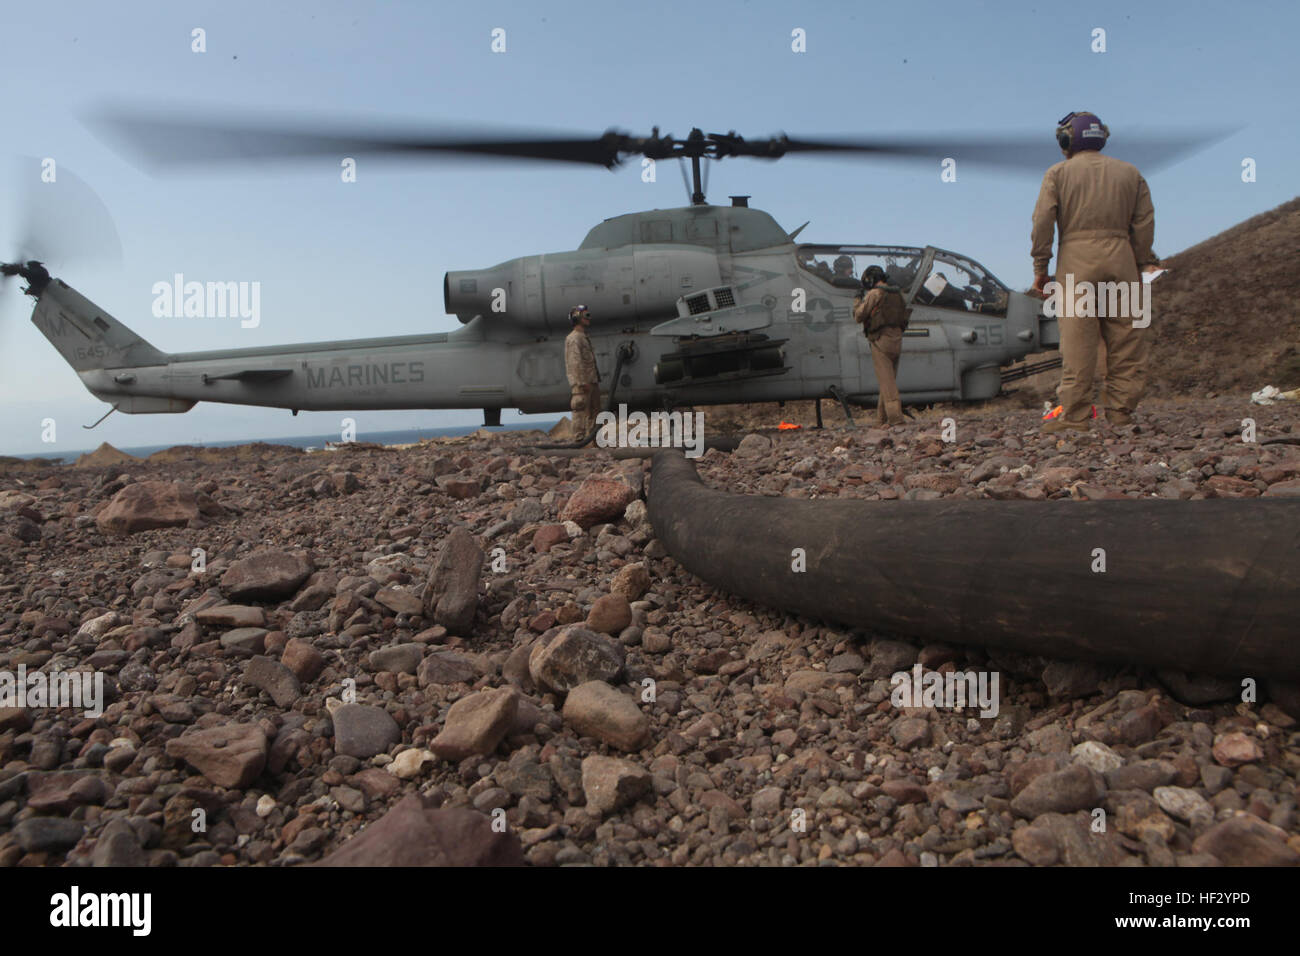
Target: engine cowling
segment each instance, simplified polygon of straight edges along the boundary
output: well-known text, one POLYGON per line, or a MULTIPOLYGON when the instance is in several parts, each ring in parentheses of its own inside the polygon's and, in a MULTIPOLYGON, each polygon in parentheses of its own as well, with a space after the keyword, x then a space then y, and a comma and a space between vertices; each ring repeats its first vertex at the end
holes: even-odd
POLYGON ((498 316, 514 325, 537 332, 568 332, 568 310, 581 303, 590 309, 594 325, 658 321, 677 315, 677 299, 686 292, 720 284, 716 252, 706 248, 677 245, 639 245, 611 250, 590 250, 522 257, 483 270, 448 272, 444 278, 444 306, 464 324, 480 315, 493 318, 498 316))

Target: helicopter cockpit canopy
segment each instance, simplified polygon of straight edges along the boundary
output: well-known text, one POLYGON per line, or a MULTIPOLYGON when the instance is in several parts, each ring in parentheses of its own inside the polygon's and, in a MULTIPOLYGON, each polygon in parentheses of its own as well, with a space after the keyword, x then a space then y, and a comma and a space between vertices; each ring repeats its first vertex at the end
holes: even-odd
POLYGON ((918 304, 995 315, 1005 315, 1009 289, 982 266, 968 257, 945 250, 898 246, 839 246, 804 244, 797 247, 796 256, 800 268, 834 287, 855 291, 861 287, 861 276, 868 267, 875 265, 884 269, 890 283, 906 292, 916 287, 913 301, 918 304), (917 277, 923 268, 926 275, 917 277))

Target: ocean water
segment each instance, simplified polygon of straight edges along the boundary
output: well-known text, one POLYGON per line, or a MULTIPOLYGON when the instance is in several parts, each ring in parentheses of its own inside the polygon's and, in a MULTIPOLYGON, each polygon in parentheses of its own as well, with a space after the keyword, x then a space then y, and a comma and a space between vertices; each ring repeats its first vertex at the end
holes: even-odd
MULTIPOLYGON (((438 437, 452 437, 469 434, 480 429, 482 425, 455 426, 376 432, 367 432, 359 441, 388 445, 414 443, 422 439, 438 437)), ((336 431, 328 434, 275 437, 252 437, 240 440, 217 441, 201 443, 179 443, 199 447, 229 447, 256 442, 305 448, 323 449, 328 442, 337 442, 340 434, 336 431)), ((49 458, 70 463, 81 455, 94 451, 94 448, 57 453, 31 453, 9 456, 18 459, 49 458)), ((535 422, 506 424, 488 430, 493 431, 550 430, 560 419, 535 422)), ((156 452, 175 447, 178 443, 157 445, 124 447, 118 450, 135 457, 144 458, 156 452)))

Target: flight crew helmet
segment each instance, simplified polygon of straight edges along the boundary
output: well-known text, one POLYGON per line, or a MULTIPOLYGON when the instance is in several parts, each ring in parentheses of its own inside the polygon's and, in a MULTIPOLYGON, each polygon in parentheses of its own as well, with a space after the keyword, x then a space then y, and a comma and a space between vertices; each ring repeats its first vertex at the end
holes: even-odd
POLYGON ((838 275, 846 275, 851 277, 853 269, 854 263, 851 257, 847 255, 841 255, 833 261, 833 270, 838 275))
POLYGON ((1057 143, 1063 151, 1073 153, 1085 150, 1102 150, 1109 136, 1109 129, 1094 113, 1083 111, 1070 113, 1058 122, 1056 132, 1057 143))
POLYGON ((862 283, 864 288, 873 288, 878 282, 887 281, 887 274, 881 266, 877 265, 870 265, 864 272, 862 276, 862 283))
POLYGON ((570 310, 569 315, 571 325, 576 326, 583 317, 590 318, 590 313, 587 306, 580 304, 575 306, 570 310))

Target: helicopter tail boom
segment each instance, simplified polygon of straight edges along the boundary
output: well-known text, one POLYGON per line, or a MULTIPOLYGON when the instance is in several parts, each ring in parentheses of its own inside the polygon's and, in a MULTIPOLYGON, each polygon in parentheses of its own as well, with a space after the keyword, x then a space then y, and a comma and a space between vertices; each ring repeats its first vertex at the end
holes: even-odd
POLYGON ((79 373, 108 369, 166 364, 168 357, 102 309, 60 280, 53 278, 42 291, 31 320, 71 366, 79 373))

